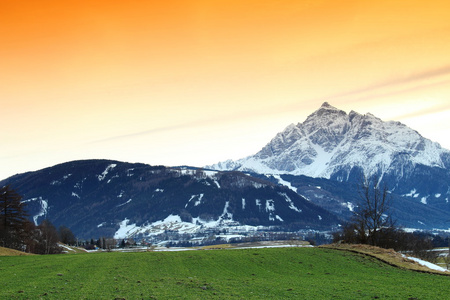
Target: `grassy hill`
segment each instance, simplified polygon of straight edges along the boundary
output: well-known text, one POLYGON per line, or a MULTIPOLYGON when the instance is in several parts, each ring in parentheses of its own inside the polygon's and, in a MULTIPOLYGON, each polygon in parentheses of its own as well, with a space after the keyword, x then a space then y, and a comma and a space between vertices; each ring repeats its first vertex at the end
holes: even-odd
POLYGON ((27 253, 12 249, 8 248, 0 247, 0 256, 19 256, 30 255, 32 254, 27 253))
POLYGON ((264 249, 223 250, 172 252, 112 253, 41 256, 0 257, 0 299, 147 299, 284 299, 288 298, 307 299, 365 299, 384 298, 407 299, 444 299, 450 295, 450 277, 401 269, 385 263, 376 258, 353 252, 322 248, 270 248, 264 249))

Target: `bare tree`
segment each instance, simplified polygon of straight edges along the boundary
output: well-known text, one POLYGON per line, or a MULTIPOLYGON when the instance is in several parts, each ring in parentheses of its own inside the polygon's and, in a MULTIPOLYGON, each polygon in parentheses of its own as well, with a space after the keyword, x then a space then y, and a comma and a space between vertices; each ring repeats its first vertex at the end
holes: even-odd
POLYGON ((58 235, 61 242, 68 245, 75 245, 77 241, 76 237, 75 236, 71 230, 68 227, 64 226, 60 226, 58 230, 58 235))
POLYGON ((356 231, 360 243, 364 243, 372 245, 379 245, 382 232, 392 231, 395 227, 395 223, 390 216, 390 211, 392 200, 386 185, 381 183, 378 176, 373 176, 370 178, 363 176, 360 188, 360 201, 354 212, 351 223, 356 231))
POLYGON ((63 250, 58 246, 59 239, 57 231, 53 224, 48 220, 44 220, 37 228, 39 234, 38 239, 40 246, 40 254, 56 254, 61 252, 63 250))
POLYGON ((359 191, 359 202, 354 210, 351 220, 342 229, 340 233, 336 233, 334 237, 335 242, 370 244, 371 245, 383 247, 394 247, 393 243, 398 237, 399 231, 390 215, 390 210, 392 202, 392 198, 386 185, 382 183, 378 176, 374 176, 370 177, 362 176, 359 191))

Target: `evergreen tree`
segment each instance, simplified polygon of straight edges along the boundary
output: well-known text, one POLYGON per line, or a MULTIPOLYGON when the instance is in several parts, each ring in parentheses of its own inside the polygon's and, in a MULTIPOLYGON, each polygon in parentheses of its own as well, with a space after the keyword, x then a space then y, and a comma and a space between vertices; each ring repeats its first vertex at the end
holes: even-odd
POLYGON ((0 188, 0 245, 4 247, 12 248, 20 250, 23 250, 24 245, 24 241, 26 238, 26 233, 25 229, 27 221, 27 215, 25 211, 25 204, 21 202, 22 197, 8 185, 0 188))

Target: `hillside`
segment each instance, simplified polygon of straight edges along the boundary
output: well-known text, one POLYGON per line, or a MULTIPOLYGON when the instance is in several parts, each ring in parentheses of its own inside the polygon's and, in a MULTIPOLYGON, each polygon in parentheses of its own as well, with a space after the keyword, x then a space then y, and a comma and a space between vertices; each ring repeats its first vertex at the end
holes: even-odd
POLYGON ((33 255, 28 253, 27 253, 12 249, 8 248, 0 247, 0 256, 18 256, 33 255))
POLYGON ((67 226, 80 238, 98 238, 102 236, 120 238, 143 238, 166 233, 192 234, 201 231, 218 231, 231 228, 235 231, 247 232, 257 230, 258 226, 291 228, 292 229, 311 228, 328 230, 340 223, 337 217, 287 188, 263 179, 252 177, 239 172, 219 172, 186 167, 173 168, 104 160, 87 160, 69 162, 34 172, 17 175, 0 182, 0 184, 9 184, 20 194, 27 205, 30 217, 36 224, 47 218, 57 227, 63 225, 67 226))

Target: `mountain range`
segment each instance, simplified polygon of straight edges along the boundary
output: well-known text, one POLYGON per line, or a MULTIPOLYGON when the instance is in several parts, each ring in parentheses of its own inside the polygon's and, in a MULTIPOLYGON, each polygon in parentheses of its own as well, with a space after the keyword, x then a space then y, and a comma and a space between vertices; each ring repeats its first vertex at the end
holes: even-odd
MULTIPOLYGON (((358 184, 363 176, 367 177, 376 176, 380 179, 380 183, 385 184, 396 200, 393 204, 400 207, 406 203, 418 211, 408 221, 401 217, 402 225, 430 228, 436 226, 443 228, 450 228, 449 206, 450 190, 450 151, 422 136, 416 131, 399 122, 393 121, 385 122, 370 113, 363 115, 353 111, 347 113, 325 102, 302 123, 292 124, 278 134, 256 154, 235 161, 229 160, 206 167, 217 170, 232 170, 262 174, 283 175, 283 181, 299 189, 295 178, 300 175, 351 184, 358 184), (410 222, 416 217, 416 225, 410 222)), ((333 193, 335 198, 339 198, 339 193, 333 193)), ((321 199, 310 199, 317 203, 321 199)), ((341 200, 342 206, 348 201, 341 200)), ((326 203, 321 204, 327 208, 326 203)), ((339 213, 338 209, 333 212, 339 213)))
POLYGON ((47 218, 57 226, 66 225, 80 238, 97 238, 101 236, 128 237, 150 237, 168 232, 193 233, 213 231, 254 232, 258 230, 318 230, 327 231, 334 230, 351 216, 359 200, 361 177, 377 176, 380 183, 387 185, 392 201, 391 214, 399 226, 421 229, 448 229, 450 225, 450 152, 401 123, 393 121, 386 122, 370 114, 363 115, 352 111, 348 113, 325 103, 302 123, 290 125, 276 136, 256 154, 234 161, 230 160, 201 168, 153 166, 106 160, 86 160, 69 162, 33 172, 16 175, 1 181, 0 185, 10 184, 23 198, 27 205, 30 217, 36 224, 47 218))

